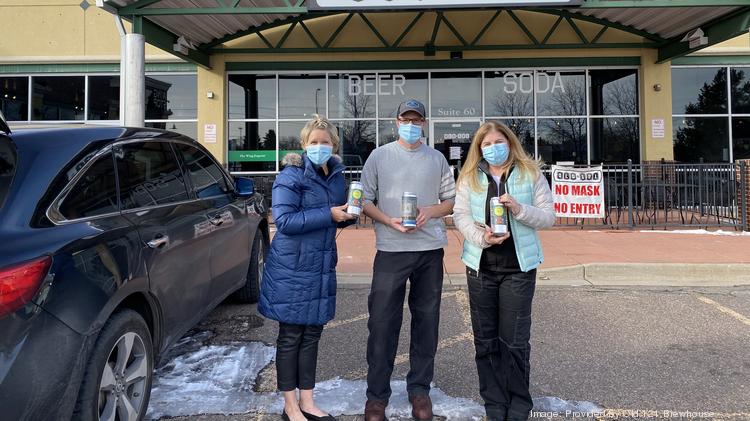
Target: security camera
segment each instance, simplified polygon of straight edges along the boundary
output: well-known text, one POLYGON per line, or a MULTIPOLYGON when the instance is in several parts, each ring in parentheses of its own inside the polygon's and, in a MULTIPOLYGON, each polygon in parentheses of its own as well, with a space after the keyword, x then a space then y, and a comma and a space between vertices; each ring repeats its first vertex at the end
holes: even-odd
POLYGON ((704 36, 703 29, 697 28, 690 31, 688 31, 681 41, 684 42, 688 42, 690 48, 694 48, 708 44, 708 37, 704 36))

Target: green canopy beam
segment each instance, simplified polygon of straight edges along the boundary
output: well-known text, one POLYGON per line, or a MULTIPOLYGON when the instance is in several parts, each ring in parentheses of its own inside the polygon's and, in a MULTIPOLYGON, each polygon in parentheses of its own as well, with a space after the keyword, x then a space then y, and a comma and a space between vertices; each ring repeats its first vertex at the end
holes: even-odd
POLYGON ((684 56, 702 49, 733 38, 746 33, 750 27, 750 7, 746 7, 739 12, 730 17, 700 27, 708 39, 708 43, 691 49, 687 41, 682 41, 682 36, 675 38, 659 48, 658 57, 658 62, 660 63, 684 56))
POLYGON ((746 0, 586 0, 579 8, 654 8, 677 7, 702 7, 741 6, 750 6, 750 1, 746 0))

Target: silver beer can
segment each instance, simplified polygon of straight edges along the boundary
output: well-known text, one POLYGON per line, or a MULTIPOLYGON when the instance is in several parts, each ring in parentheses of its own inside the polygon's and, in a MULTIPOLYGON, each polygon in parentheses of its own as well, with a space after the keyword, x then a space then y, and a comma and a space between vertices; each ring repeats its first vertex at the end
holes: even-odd
POLYGON ((349 188, 348 201, 347 213, 351 215, 358 216, 361 214, 363 207, 363 186, 361 182, 357 181, 352 181, 349 188))
POLYGON ((408 228, 412 228, 416 227, 416 222, 418 209, 417 204, 417 194, 410 192, 404 192, 402 196, 402 226, 408 228))
POLYGON ((490 216, 491 228, 493 235, 498 236, 504 235, 508 232, 507 219, 507 208, 500 201, 499 197, 492 197, 490 200, 490 216))

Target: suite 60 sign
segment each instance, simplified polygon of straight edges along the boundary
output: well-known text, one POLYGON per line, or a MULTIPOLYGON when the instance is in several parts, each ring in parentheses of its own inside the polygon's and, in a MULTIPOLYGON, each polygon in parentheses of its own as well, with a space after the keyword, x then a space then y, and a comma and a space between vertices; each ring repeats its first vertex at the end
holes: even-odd
POLYGON ((552 165, 552 187, 554 199, 554 208, 557 217, 594 218, 604 218, 604 193, 602 167, 576 168, 552 165))

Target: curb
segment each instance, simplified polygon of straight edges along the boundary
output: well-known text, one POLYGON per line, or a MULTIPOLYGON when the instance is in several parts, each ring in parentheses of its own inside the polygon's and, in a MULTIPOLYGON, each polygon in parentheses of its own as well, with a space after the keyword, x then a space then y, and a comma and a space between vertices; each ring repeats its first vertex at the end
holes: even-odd
MULTIPOLYGON (((591 263, 571 266, 539 269, 537 275, 537 285, 544 286, 658 286, 681 287, 703 287, 718 286, 723 287, 750 286, 750 264, 712 264, 656 263, 591 263)), ((339 285, 370 285, 372 278, 372 273, 339 273, 336 278, 339 285)), ((457 286, 465 286, 467 282, 465 273, 444 273, 444 285, 457 286)))

